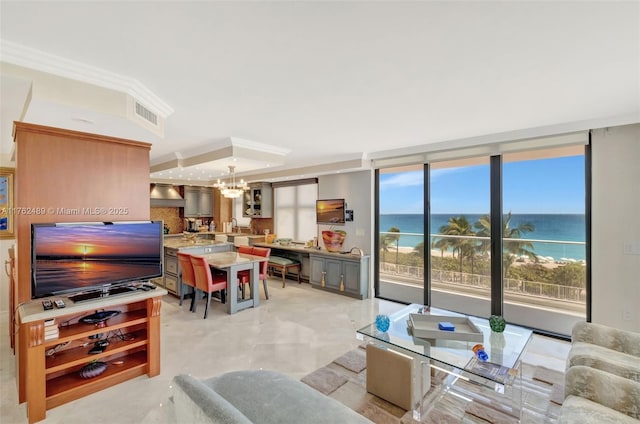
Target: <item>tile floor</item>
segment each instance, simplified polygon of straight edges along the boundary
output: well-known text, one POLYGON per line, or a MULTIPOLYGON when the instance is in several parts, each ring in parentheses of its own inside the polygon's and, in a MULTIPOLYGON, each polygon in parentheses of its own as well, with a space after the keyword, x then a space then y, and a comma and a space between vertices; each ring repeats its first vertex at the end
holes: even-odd
MULTIPOLYGON (((161 374, 151 379, 143 376, 50 410, 44 423, 84 424, 117 423, 165 423, 168 418, 167 401, 171 391, 170 385, 173 375, 187 373, 203 378, 238 369, 268 369, 280 371, 298 379, 360 344, 355 335, 355 331, 373 320, 378 313, 391 313, 405 306, 377 299, 358 300, 313 289, 307 284, 298 285, 290 281, 283 290, 280 280, 269 280, 270 301, 264 300, 264 294, 259 308, 245 310, 233 315, 226 315, 223 305, 213 301, 208 320, 203 319, 204 305, 201 301, 195 314, 188 312, 188 301, 181 307, 175 297, 166 295, 162 308, 161 341, 161 374)), ((7 424, 27 422, 24 405, 18 405, 15 378, 15 361, 8 342, 8 313, 0 313, 0 423, 7 424)), ((567 342, 535 335, 528 347, 523 361, 563 371, 570 346, 567 342)))

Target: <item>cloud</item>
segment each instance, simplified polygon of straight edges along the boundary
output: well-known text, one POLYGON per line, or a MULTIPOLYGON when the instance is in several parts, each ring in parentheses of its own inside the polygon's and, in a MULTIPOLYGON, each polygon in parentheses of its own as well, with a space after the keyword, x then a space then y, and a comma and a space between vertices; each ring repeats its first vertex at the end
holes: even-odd
POLYGON ((423 185, 423 171, 412 171, 410 172, 405 172, 392 175, 387 178, 382 178, 381 176, 380 187, 382 189, 388 189, 400 187, 419 186, 423 185))

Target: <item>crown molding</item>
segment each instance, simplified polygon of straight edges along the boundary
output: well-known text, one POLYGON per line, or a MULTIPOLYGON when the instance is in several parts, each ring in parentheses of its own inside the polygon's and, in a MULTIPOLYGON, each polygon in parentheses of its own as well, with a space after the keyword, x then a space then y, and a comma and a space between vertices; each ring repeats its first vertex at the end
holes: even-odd
POLYGON ((4 62, 71 79, 122 92, 132 96, 147 107, 165 118, 174 112, 173 108, 136 79, 58 56, 5 40, 1 40, 0 48, 1 54, 0 59, 4 62))

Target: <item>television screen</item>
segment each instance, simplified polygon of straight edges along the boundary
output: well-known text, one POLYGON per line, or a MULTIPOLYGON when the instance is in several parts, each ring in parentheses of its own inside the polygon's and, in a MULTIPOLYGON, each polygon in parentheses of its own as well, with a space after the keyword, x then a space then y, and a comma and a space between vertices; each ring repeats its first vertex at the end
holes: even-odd
POLYGON ((316 200, 316 210, 317 224, 326 224, 333 225, 345 223, 345 203, 344 199, 328 199, 324 200, 316 200))
POLYGON ((135 281, 142 281, 162 276, 163 252, 163 230, 161 221, 137 221, 135 222, 115 222, 32 224, 32 298, 36 298, 69 293, 83 290, 100 288, 110 285, 135 281))

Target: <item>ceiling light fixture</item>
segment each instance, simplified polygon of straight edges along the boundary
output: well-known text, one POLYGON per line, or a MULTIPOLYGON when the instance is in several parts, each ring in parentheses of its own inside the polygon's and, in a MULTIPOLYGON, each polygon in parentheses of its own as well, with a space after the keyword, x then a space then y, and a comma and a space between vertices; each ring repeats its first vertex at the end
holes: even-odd
POLYGON ((243 193, 245 191, 249 190, 249 186, 243 181, 245 180, 240 180, 240 183, 236 183, 235 172, 235 166, 229 165, 229 171, 231 176, 231 180, 228 186, 225 182, 221 182, 219 178, 216 184, 214 184, 214 187, 219 189, 222 195, 226 198, 239 198, 243 193))

